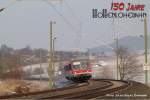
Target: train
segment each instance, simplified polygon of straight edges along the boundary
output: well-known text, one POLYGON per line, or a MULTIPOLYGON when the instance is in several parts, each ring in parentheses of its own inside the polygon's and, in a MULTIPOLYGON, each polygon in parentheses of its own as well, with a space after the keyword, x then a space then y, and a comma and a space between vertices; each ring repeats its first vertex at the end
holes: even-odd
POLYGON ((85 82, 89 80, 92 76, 92 71, 91 66, 89 62, 90 61, 84 60, 74 60, 76 61, 71 61, 64 66, 65 74, 66 79, 70 80, 74 82, 85 82))

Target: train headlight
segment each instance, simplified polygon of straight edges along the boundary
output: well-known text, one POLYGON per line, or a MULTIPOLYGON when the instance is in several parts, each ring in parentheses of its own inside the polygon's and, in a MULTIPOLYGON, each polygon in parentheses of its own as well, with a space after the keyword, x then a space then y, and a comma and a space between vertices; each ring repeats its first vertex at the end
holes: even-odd
POLYGON ((63 73, 60 71, 57 73, 60 75, 63 73))

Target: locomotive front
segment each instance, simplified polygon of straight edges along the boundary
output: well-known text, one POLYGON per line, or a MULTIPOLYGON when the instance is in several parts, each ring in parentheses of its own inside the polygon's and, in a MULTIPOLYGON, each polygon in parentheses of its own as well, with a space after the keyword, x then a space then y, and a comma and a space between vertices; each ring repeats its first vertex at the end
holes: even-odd
POLYGON ((72 62, 68 64, 64 67, 65 71, 65 75, 68 80, 71 80, 75 82, 83 82, 87 81, 91 78, 92 74, 91 66, 90 65, 88 61, 72 61, 72 62))

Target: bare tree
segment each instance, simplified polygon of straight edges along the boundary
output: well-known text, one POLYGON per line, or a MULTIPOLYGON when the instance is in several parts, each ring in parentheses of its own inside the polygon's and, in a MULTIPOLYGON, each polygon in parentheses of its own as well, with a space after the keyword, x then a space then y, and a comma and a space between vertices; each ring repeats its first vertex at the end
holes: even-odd
POLYGON ((119 63, 119 75, 121 80, 128 80, 132 79, 137 76, 140 76, 142 73, 142 66, 137 59, 135 54, 130 52, 129 52, 128 48, 121 46, 117 49, 119 50, 115 50, 115 53, 118 53, 119 63))
POLYGON ((19 59, 19 55, 11 55, 8 57, 6 56, 0 59, 0 70, 1 68, 0 74, 1 78, 21 78, 23 73, 22 74, 23 70, 22 72, 22 67, 20 67, 19 61, 20 63, 19 59))

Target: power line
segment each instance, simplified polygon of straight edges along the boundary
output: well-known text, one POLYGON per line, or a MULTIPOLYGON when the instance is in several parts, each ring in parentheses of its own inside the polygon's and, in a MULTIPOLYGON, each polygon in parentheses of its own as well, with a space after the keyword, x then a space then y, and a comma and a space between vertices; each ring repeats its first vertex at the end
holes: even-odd
POLYGON ((6 6, 0 9, 3 10, 4 10, 10 7, 15 4, 18 0, 11 0, 11 3, 6 6))
MULTIPOLYGON (((50 5, 56 12, 66 23, 71 29, 71 30, 77 34, 78 39, 79 40, 75 41, 75 44, 79 45, 80 43, 80 42, 82 35, 79 35, 79 33, 81 33, 82 28, 82 24, 80 20, 78 18, 75 14, 76 13, 72 13, 72 14, 75 18, 75 15, 77 19, 78 20, 80 29, 78 30, 74 29, 73 25, 65 18, 63 14, 59 12, 53 4, 49 2, 44 0, 44 1, 50 5), (78 42, 78 43, 77 44, 77 42, 78 42)), ((68 5, 68 7, 71 11, 72 8, 68 5), (71 9, 70 9, 70 8, 71 8, 71 9)), ((73 12, 72 10, 71 12, 73 12)), ((66 2, 66 4, 67 4, 67 3, 66 2)))
POLYGON ((76 33, 77 32, 74 28, 72 24, 65 18, 63 14, 58 11, 54 5, 50 2, 43 0, 44 1, 52 7, 56 12, 65 22, 71 29, 73 31, 76 33))
MULTIPOLYGON (((78 43, 77 44, 79 45, 81 41, 82 37, 82 22, 81 21, 74 12, 72 8, 66 0, 64 0, 64 2, 66 6, 70 11, 70 12, 72 15, 73 17, 74 15, 74 19, 75 17, 79 24, 79 29, 77 35, 78 39, 77 40, 78 43)), ((75 42, 76 42, 76 41, 75 40, 75 42)))
POLYGON ((77 17, 72 8, 68 3, 66 0, 64 0, 64 2, 66 6, 68 9, 69 10, 70 10, 71 15, 72 13, 72 17, 73 15, 75 19, 76 17, 76 20, 80 23, 81 22, 79 18, 77 17))
MULTIPOLYGON (((77 42, 79 43, 77 43, 79 46, 80 42, 80 41, 82 37, 81 31, 82 29, 82 24, 78 17, 76 15, 73 10, 67 2, 65 0, 65 4, 70 11, 73 17, 74 16, 75 17, 79 24, 79 28, 77 31, 72 24, 72 23, 69 22, 62 13, 60 13, 57 9, 52 3, 47 0, 40 0, 43 1, 50 5, 56 12, 65 22, 71 29, 71 30, 77 34, 78 40, 74 42, 76 43, 77 42)), ((5 7, 0 10, 3 10, 7 8, 8 8, 13 5, 18 1, 25 1, 23 0, 12 0, 12 2, 5 7)))

